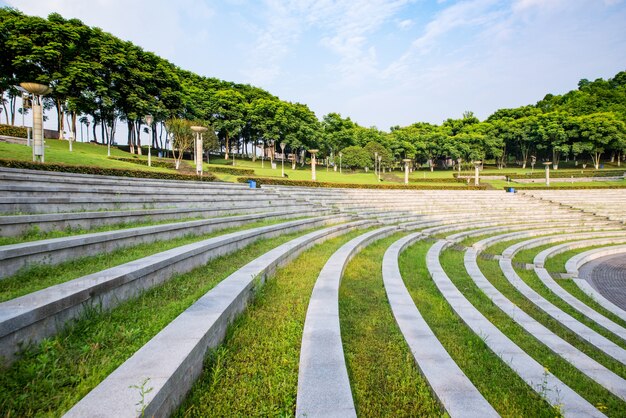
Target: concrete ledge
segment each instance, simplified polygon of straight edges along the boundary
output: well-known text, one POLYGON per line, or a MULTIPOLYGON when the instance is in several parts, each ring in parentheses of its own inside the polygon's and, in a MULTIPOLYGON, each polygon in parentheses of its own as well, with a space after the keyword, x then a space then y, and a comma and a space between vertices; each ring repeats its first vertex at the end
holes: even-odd
POLYGON ((344 269, 351 258, 370 243, 393 233, 396 229, 392 227, 384 227, 363 234, 346 243, 329 258, 318 277, 310 299, 304 326, 300 356, 296 410, 296 417, 357 417, 355 409, 341 341, 338 305, 339 288, 344 269))
MULTIPOLYGON (((268 206, 256 206, 252 204, 247 204, 232 208, 178 208, 125 210, 121 211, 73 212, 20 215, 12 215, 0 216, 0 233, 4 236, 20 236, 35 227, 44 232, 69 228, 89 230, 99 226, 150 221, 200 217, 208 218, 227 215, 268 212, 268 206)), ((301 211, 306 214, 314 212, 321 213, 333 211, 328 208, 317 208, 309 204, 295 204, 291 203, 273 206, 271 210, 286 210, 301 211)))
POLYGON ((177 238, 186 235, 199 235, 226 228, 245 224, 266 219, 276 219, 302 216, 300 212, 283 212, 245 215, 174 223, 125 229, 28 242, 12 245, 0 246, 0 279, 5 278, 13 274, 23 267, 36 263, 53 265, 68 260, 112 251, 121 247, 177 238))
POLYGON ((382 266, 384 285, 394 317, 414 357, 417 366, 429 385, 434 395, 439 401, 442 406, 451 417, 474 417, 478 418, 500 416, 480 393, 450 356, 421 315, 406 287, 402 279, 398 264, 398 257, 403 250, 421 237, 421 233, 415 233, 404 237, 397 241, 388 248, 384 256, 382 266))
POLYGON ((184 273, 204 264, 212 259, 235 251, 257 240, 343 220, 338 217, 328 216, 287 222, 280 224, 236 232, 175 248, 89 275, 50 287, 0 304, 0 355, 9 363, 15 360, 21 344, 36 343, 49 336, 56 334, 63 325, 81 315, 87 307, 94 306, 109 309, 123 301, 134 297, 143 291, 167 280, 175 273, 184 273))
POLYGON ((620 246, 615 246, 590 250, 586 252, 576 255, 566 262, 565 267, 566 271, 574 277, 578 277, 579 269, 586 263, 599 258, 610 255, 618 254, 626 252, 626 245, 618 245, 620 246))
POLYGON ((165 417, 170 415, 181 402, 201 372, 205 355, 208 349, 216 346, 222 341, 228 325, 246 306, 255 289, 280 266, 286 263, 314 244, 349 231, 353 228, 370 225, 366 220, 328 228, 295 239, 272 250, 246 265, 220 283, 185 311, 118 368, 71 409, 64 417, 137 417, 141 414, 135 411, 138 398, 137 391, 129 387, 150 378, 147 385, 153 389, 145 396, 145 416, 165 417))

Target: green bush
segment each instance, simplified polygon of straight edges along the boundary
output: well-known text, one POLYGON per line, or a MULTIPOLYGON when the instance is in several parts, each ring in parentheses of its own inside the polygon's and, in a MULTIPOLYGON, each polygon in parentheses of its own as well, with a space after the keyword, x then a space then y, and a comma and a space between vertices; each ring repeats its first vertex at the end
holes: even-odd
MULTIPOLYGON (((547 186, 531 187, 519 186, 515 185, 514 188, 516 190, 525 190, 529 191, 536 190, 562 190, 585 189, 626 189, 626 185, 579 185, 547 186)), ((508 186, 503 188, 506 190, 509 188, 508 186)))
MULTIPOLYGON (((148 166, 148 161, 143 159, 137 158, 112 157, 108 157, 109 159, 136 164, 148 166)), ((164 168, 175 169, 175 165, 172 161, 161 160, 153 158, 150 164, 154 167, 159 167, 164 168)))
POLYGON ((48 163, 39 163, 27 161, 0 159, 0 166, 12 168, 39 170, 57 172, 63 172, 85 174, 113 176, 143 178, 149 178, 175 180, 194 181, 215 181, 216 177, 209 173, 200 178, 200 177, 175 173, 155 172, 136 170, 87 166, 68 165, 57 163, 52 164, 48 163))
MULTIPOLYGON (((610 177, 623 176, 626 170, 616 170, 618 169, 608 170, 583 169, 575 170, 570 169, 566 170, 550 170, 550 178, 570 178, 572 177, 577 178, 594 177, 592 178, 603 177, 610 177)), ((514 180, 515 179, 538 179, 545 178, 545 170, 541 169, 530 173, 524 173, 522 174, 514 172, 489 172, 480 175, 491 176, 507 176, 514 180)), ((453 176, 458 179, 458 173, 454 173, 453 176)))
POLYGON ((241 176, 254 176, 254 170, 250 169, 230 167, 223 167, 209 166, 209 171, 229 174, 241 176))
POLYGON ((15 137, 22 138, 27 138, 27 128, 23 127, 19 127, 10 125, 0 124, 0 135, 15 137))
POLYGON ((466 183, 466 179, 462 178, 409 178, 409 182, 412 183, 466 183))
POLYGON ((256 182, 258 186, 263 185, 280 185, 325 188, 349 188, 372 189, 399 189, 422 190, 444 190, 448 189, 463 190, 469 189, 474 190, 483 190, 487 189, 487 185, 476 186, 472 185, 464 187, 453 187, 437 185, 409 185, 387 184, 380 184, 376 185, 370 184, 339 183, 327 182, 316 182, 308 180, 289 180, 281 178, 244 177, 238 177, 237 181, 241 183, 245 183, 251 180, 256 182))

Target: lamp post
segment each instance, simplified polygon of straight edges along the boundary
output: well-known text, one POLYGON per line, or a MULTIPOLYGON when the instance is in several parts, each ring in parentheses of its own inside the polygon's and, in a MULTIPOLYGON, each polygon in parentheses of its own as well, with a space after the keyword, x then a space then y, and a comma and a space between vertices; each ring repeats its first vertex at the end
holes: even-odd
POLYGON ((25 120, 24 122, 25 114, 25 101, 29 98, 29 94, 26 92, 22 92, 21 99, 22 97, 22 127, 26 126, 25 125, 25 120))
POLYGON ((284 166, 284 152, 286 144, 285 142, 281 142, 280 145, 282 154, 281 163, 281 177, 285 177, 284 166))
POLYGON ((531 175, 532 175, 534 171, 534 167, 536 163, 536 156, 531 156, 531 175))
POLYGON ((315 154, 320 150, 317 149, 310 149, 309 152, 311 155, 311 167, 312 177, 312 181, 316 181, 316 158, 315 154))
MULTIPOLYGON (((110 147, 112 138, 112 134, 113 122, 111 121, 106 128, 108 133, 107 149, 107 153, 110 158, 111 155, 111 151, 110 147)), ((106 124, 107 123, 103 121, 103 123, 104 123, 106 124)))
POLYGON ((543 163, 545 167, 546 185, 546 186, 550 186, 550 165, 553 163, 549 161, 543 163))
POLYGON ((374 164, 375 174, 376 176, 378 172, 377 169, 378 152, 375 152, 374 164))
POLYGON ((479 186, 479 168, 482 163, 482 161, 478 160, 479 161, 474 161, 473 163, 475 167, 475 173, 474 184, 475 186, 479 186))
POLYGON ((149 133, 148 152, 148 166, 151 167, 151 155, 152 135, 152 127, 153 117, 151 114, 147 114, 144 118, 145 122, 149 129, 149 133))
POLYGON ((203 172, 202 146, 202 133, 207 131, 208 128, 201 126, 191 126, 190 129, 196 133, 196 138, 195 153, 196 171, 197 175, 202 176, 203 172))
POLYGON ((89 129, 90 123, 88 119, 85 123, 87 127, 86 129, 87 131, 87 142, 90 142, 89 135, 89 129))
POLYGON ((342 172, 342 152, 339 152, 339 156, 340 162, 339 167, 340 175, 342 172))
POLYGON ((42 101, 42 96, 50 93, 52 89, 49 86, 32 82, 20 83, 20 86, 33 95, 32 109, 33 113, 33 161, 39 161, 43 163, 45 161, 44 148, 43 112, 42 101))
POLYGON ((405 164, 405 174, 404 183, 407 184, 409 183, 409 164, 411 161, 411 159, 404 159, 402 160, 405 164))
POLYGON ((378 179, 380 183, 381 177, 381 165, 382 155, 379 155, 378 158, 378 179))

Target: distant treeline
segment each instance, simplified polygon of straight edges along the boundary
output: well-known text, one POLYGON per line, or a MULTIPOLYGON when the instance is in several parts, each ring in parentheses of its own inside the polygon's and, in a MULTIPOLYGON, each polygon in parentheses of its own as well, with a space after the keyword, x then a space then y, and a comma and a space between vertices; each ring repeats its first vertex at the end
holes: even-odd
POLYGON ((337 160, 340 150, 345 167, 371 167, 376 152, 383 167, 398 165, 404 157, 421 164, 426 163, 453 166, 461 161, 492 160, 502 167, 512 163, 527 164, 534 158, 539 161, 548 159, 557 164, 564 156, 591 159, 597 168, 602 157, 621 160, 626 149, 626 72, 619 72, 610 80, 580 81, 577 89, 561 96, 548 95, 536 104, 513 109, 500 109, 481 122, 469 111, 459 119, 448 119, 440 125, 419 122, 405 127, 394 126, 387 133, 375 127, 363 127, 336 113, 329 113, 320 119, 304 104, 286 102, 260 88, 198 75, 180 68, 157 55, 96 28, 87 26, 77 19, 65 19, 58 14, 50 14, 47 19, 29 16, 10 8, 0 8, 0 88, 4 115, 8 124, 13 124, 21 109, 16 105, 21 93, 14 87, 22 81, 35 81, 53 86, 53 91, 45 100, 45 107, 57 111, 60 134, 65 130, 76 132, 77 123, 91 128, 95 140, 104 143, 114 134, 118 123, 127 123, 130 152, 140 152, 140 133, 145 127, 143 115, 154 115, 152 147, 164 148, 164 121, 179 118, 212 126, 216 133, 221 151, 250 155, 256 147, 264 147, 271 156, 279 143, 285 143, 288 153, 302 155, 302 151, 313 148, 320 149, 319 157, 337 160))

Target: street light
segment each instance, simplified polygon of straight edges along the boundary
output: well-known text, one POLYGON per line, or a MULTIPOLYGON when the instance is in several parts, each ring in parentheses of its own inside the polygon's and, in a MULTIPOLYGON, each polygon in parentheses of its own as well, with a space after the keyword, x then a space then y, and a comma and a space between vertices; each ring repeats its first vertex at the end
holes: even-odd
POLYGON ((531 156, 531 175, 532 175, 534 171, 534 167, 536 163, 536 156, 531 156))
POLYGON ((546 185, 546 186, 550 186, 550 165, 553 163, 549 161, 543 163, 545 167, 546 185))
POLYGON ((85 123, 87 127, 87 140, 88 144, 90 142, 89 135, 89 130, 90 122, 88 119, 85 123))
POLYGON ((378 179, 380 182, 381 178, 381 165, 382 155, 379 155, 378 158, 378 179))
POLYGON ((411 161, 411 159, 403 159, 403 161, 405 164, 405 176, 404 183, 407 184, 408 184, 409 180, 409 164, 411 161))
POLYGON ((44 148, 43 114, 42 100, 42 96, 49 94, 52 90, 49 86, 32 82, 24 82, 19 85, 34 96, 32 105, 33 115, 33 161, 39 161, 43 163, 45 161, 44 148))
POLYGON ((285 142, 282 142, 278 145, 280 145, 282 154, 281 163, 281 176, 284 177, 285 177, 284 166, 284 152, 286 144, 285 142))
POLYGON ((339 169, 341 175, 342 172, 342 152, 339 152, 339 156, 340 162, 339 169))
POLYGON ((377 174, 377 164, 378 156, 378 152, 375 152, 374 164, 375 174, 377 174))
POLYGON ((316 159, 315 154, 320 150, 316 149, 310 149, 309 152, 311 155, 311 165, 312 177, 312 181, 316 181, 316 159))
POLYGON ((202 176, 203 172, 202 146, 202 133, 207 131, 208 128, 201 126, 191 126, 190 129, 196 133, 195 159, 196 165, 196 171, 197 175, 202 176))
POLYGON ((479 168, 482 163, 482 161, 478 160, 479 161, 474 161, 473 163, 475 167, 475 173, 474 184, 475 186, 479 186, 479 168))
POLYGON ((152 134, 152 127, 153 117, 150 113, 144 117, 144 119, 149 129, 149 133, 148 154, 148 166, 151 167, 151 154, 152 134))

